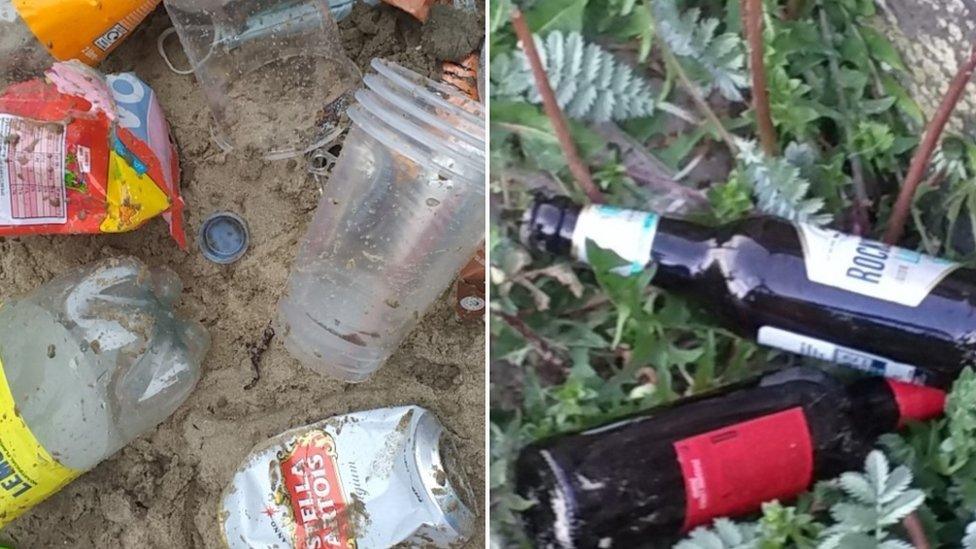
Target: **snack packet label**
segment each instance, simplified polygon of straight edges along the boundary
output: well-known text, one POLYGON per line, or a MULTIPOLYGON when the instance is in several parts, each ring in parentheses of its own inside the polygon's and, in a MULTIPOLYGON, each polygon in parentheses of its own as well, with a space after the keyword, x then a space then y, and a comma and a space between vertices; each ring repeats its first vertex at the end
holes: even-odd
POLYGON ((80 475, 81 471, 64 467, 43 448, 19 414, 0 361, 0 528, 27 510, 38 504, 80 475))
POLYGON ((30 30, 55 58, 61 60, 77 59, 93 66, 106 57, 109 52, 135 29, 138 24, 159 4, 160 0, 116 0, 94 3, 89 0, 13 0, 13 5, 30 30))
POLYGON ((0 223, 12 225, 64 224, 67 220, 67 212, 64 177, 65 171, 65 126, 57 123, 44 123, 22 118, 0 114, 0 223))

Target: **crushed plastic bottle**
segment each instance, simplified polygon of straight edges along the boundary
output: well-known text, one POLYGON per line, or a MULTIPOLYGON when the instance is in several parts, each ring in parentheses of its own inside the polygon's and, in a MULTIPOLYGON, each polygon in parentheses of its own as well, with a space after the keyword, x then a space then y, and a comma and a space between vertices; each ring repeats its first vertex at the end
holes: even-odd
POLYGON ((173 308, 183 287, 179 277, 169 269, 150 269, 134 258, 113 258, 79 269, 54 280, 27 295, 5 301, 0 308, 0 526, 10 521, 166 419, 187 398, 199 379, 200 365, 210 346, 210 336, 201 324, 176 317, 173 308))

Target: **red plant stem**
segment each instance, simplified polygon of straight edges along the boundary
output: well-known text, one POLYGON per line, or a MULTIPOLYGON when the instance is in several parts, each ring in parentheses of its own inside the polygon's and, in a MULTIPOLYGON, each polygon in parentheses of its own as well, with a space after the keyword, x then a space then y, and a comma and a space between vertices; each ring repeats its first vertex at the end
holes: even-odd
POLYGON ((513 8, 511 16, 513 27, 529 62, 537 88, 542 98, 544 110, 551 122, 567 161, 568 167, 574 178, 592 203, 600 203, 604 201, 602 193, 592 179, 591 174, 582 160, 573 141, 565 118, 558 104, 543 67, 531 33, 520 10, 513 8))
POLYGON ((960 66, 934 116, 928 125, 924 136, 911 161, 909 169, 896 201, 883 238, 885 243, 896 244, 902 237, 916 189, 922 181, 929 164, 950 117, 961 97, 976 68, 976 44, 974 44, 967 60, 960 66))
POLYGON ((752 87, 753 107, 756 114, 759 138, 764 152, 769 156, 776 156, 778 152, 778 143, 776 131, 772 120, 764 62, 763 29, 763 13, 762 0, 740 0, 741 15, 749 51, 749 67, 752 79, 752 87))
POLYGON ((930 545, 927 538, 922 524, 917 512, 913 512, 903 519, 902 523, 908 534, 912 544, 917 549, 930 549, 930 545))

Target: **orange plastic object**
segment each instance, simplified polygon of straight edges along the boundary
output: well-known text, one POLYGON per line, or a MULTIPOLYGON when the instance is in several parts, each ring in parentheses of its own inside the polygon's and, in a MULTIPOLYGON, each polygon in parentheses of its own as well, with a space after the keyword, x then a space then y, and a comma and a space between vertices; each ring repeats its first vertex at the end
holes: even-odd
POLYGON ((162 0, 113 0, 109 1, 81 0, 13 0, 13 5, 24 21, 37 38, 57 60, 77 59, 93 66, 101 61, 151 13, 162 0))
POLYGON ((457 281, 456 292, 456 313, 459 320, 464 321, 471 321, 483 318, 486 304, 486 278, 485 249, 483 243, 481 248, 471 260, 461 271, 457 281))
POLYGON ((421 21, 425 22, 428 16, 430 8, 435 2, 435 0, 383 0, 387 3, 409 13, 421 21))
POLYGON ((472 53, 459 64, 451 62, 444 62, 442 69, 442 80, 445 82, 454 86, 474 100, 480 100, 477 81, 478 75, 479 55, 476 53, 472 53))

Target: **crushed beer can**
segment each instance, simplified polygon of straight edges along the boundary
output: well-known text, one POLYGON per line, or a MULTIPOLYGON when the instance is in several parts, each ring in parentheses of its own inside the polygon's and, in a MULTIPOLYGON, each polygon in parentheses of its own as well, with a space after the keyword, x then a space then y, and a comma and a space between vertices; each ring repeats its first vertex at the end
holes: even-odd
POLYGON ((431 412, 416 406, 405 406, 339 415, 308 426, 292 429, 255 447, 234 475, 221 498, 219 518, 225 543, 231 549, 262 547, 309 549, 385 548, 394 546, 448 548, 461 546, 474 532, 476 517, 471 504, 473 497, 451 436, 431 412))

